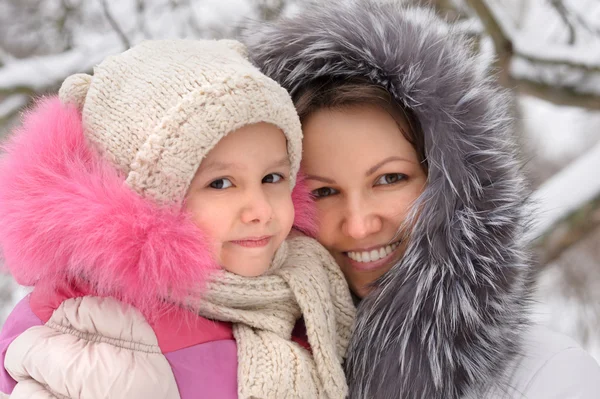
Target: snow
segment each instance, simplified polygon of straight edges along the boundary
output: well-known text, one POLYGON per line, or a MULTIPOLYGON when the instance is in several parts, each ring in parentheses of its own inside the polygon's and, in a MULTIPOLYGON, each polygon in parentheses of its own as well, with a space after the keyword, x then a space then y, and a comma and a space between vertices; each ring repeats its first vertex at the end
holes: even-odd
POLYGON ((598 308, 600 301, 600 268, 598 267, 600 231, 599 229, 565 252, 557 262, 547 265, 541 272, 537 279, 533 301, 533 312, 534 320, 554 330, 572 337, 600 362, 600 312, 598 308))
MULTIPOLYGON (((528 232, 530 239, 536 239, 545 233, 556 223, 567 216, 576 209, 600 194, 600 179, 597 174, 600 169, 600 112, 594 112, 575 107, 558 106, 534 97, 520 96, 518 100, 522 116, 522 124, 527 145, 533 153, 537 164, 551 166, 555 169, 559 169, 561 165, 566 165, 547 180, 533 193, 532 200, 537 221, 533 229, 528 232)), ((544 170, 539 170, 539 174, 546 174, 544 170)))
POLYGON ((42 92, 51 87, 59 85, 66 77, 74 73, 88 71, 108 55, 116 53, 122 50, 120 43, 114 40, 109 42, 77 49, 54 55, 42 56, 16 60, 7 64, 4 68, 0 69, 0 90, 7 90, 13 87, 26 87, 37 92, 42 92))
POLYGON ((587 202, 593 199, 600 194, 600 179, 597 174, 600 169, 600 142, 543 184, 532 196, 532 200, 536 207, 536 212, 539 216, 536 224, 529 232, 531 238, 536 238, 547 232, 551 226, 587 202))
MULTIPOLYGON (((513 43, 516 53, 526 55, 540 61, 556 63, 563 63, 575 65, 579 65, 585 68, 595 69, 600 70, 600 51, 590 51, 591 47, 589 44, 576 46, 562 45, 561 46, 544 43, 539 40, 530 40, 526 37, 522 39, 517 38, 513 43)), ((596 44, 596 48, 600 48, 600 39, 596 44)))
POLYGON ((227 1, 219 0, 206 0, 192 7, 195 13, 196 13, 199 24, 206 26, 214 25, 215 21, 227 21, 233 25, 240 23, 243 18, 250 15, 253 15, 253 9, 247 0, 231 0, 227 1))
POLYGON ((600 112, 593 112, 574 107, 558 106, 534 97, 526 96, 520 96, 519 103, 523 116, 522 121, 530 144, 543 159, 556 164, 564 164, 568 163, 594 145, 600 138, 600 112))
MULTIPOLYGON (((255 9, 249 0, 209 0, 177 4, 164 0, 153 0, 144 2, 145 8, 142 13, 137 10, 138 2, 131 0, 115 2, 107 2, 110 15, 131 46, 148 39, 215 37, 231 36, 236 28, 244 18, 255 17, 255 9)), ((109 24, 99 2, 82 2, 82 23, 74 27, 72 49, 56 54, 19 59, 4 58, 5 65, 0 68, 0 91, 10 92, 16 88, 24 88, 29 91, 40 92, 55 88, 69 75, 80 72, 89 72, 107 56, 125 50, 125 42, 109 24)))
POLYGON ((1 103, 0 104, 0 120, 10 116, 21 108, 26 105, 29 99, 29 96, 24 94, 18 94, 10 96, 1 103))
MULTIPOLYGON (((511 76, 518 79, 541 82, 561 87, 569 88, 581 93, 600 95, 600 51, 592 51, 600 47, 600 34, 592 32, 580 23, 574 23, 575 40, 574 44, 569 44, 569 30, 558 13, 548 2, 513 0, 487 0, 486 2, 502 30, 512 43, 515 55, 512 60, 510 67, 511 76), (544 29, 540 29, 540 21, 543 21, 544 29)), ((577 0, 563 3, 589 26, 600 31, 600 2, 577 0)), ((575 18, 573 13, 571 20, 575 18)))

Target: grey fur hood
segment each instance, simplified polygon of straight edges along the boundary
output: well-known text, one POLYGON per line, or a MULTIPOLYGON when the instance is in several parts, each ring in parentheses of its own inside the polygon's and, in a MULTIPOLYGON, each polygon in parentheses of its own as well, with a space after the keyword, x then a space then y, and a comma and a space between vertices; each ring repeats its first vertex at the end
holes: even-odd
POLYGON ((424 133, 428 170, 428 185, 415 207, 420 209, 406 254, 379 283, 375 291, 360 303, 357 322, 346 365, 351 398, 399 398, 450 399, 465 397, 502 383, 500 376, 520 349, 521 335, 524 326, 529 265, 524 252, 523 236, 525 189, 515 156, 508 97, 489 79, 459 33, 440 20, 430 10, 364 1, 318 6, 297 16, 249 28, 244 38, 251 56, 262 70, 289 90, 294 98, 304 85, 318 78, 367 78, 385 88, 416 115, 424 133))

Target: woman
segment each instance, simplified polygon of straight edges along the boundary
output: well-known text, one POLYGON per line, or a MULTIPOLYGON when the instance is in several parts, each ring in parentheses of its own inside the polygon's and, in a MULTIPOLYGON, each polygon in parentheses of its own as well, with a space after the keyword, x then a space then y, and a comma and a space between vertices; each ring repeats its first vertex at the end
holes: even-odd
POLYGON ((348 4, 321 6, 270 25, 259 26, 245 38, 251 55, 263 71, 290 91, 303 121, 304 143, 303 167, 317 201, 320 220, 319 241, 335 256, 360 304, 346 367, 352 398, 593 398, 600 397, 600 369, 593 359, 569 339, 528 324, 528 277, 530 270, 523 234, 527 222, 526 191, 515 153, 507 97, 486 75, 459 35, 427 10, 363 1, 348 4))

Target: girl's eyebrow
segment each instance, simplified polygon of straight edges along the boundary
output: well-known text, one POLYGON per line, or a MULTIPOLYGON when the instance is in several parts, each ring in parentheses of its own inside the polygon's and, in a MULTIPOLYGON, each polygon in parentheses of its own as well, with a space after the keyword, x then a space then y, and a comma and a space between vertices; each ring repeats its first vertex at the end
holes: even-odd
POLYGON ((285 157, 281 159, 278 161, 275 162, 270 166, 275 168, 278 167, 288 167, 290 166, 290 162, 289 157, 285 156, 285 157))
POLYGON ((232 162, 213 161, 206 164, 201 164, 200 168, 206 172, 213 172, 232 169, 241 169, 244 167, 241 164, 232 162))
MULTIPOLYGON (((231 162, 213 161, 206 164, 201 164, 201 167, 204 172, 217 172, 225 170, 239 170, 244 169, 247 167, 241 163, 231 162)), ((270 168, 283 167, 290 166, 290 161, 287 156, 275 162, 270 165, 270 168)))

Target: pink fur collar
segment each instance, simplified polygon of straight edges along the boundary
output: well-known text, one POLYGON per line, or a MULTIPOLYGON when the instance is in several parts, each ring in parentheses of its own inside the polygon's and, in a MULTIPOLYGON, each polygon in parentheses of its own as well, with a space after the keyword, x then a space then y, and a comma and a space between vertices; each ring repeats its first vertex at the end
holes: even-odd
MULTIPOLYGON (((84 138, 80 114, 75 107, 65 105, 54 97, 40 100, 35 108, 25 115, 23 124, 3 147, 6 152, 0 160, 0 244, 6 265, 19 284, 26 285, 60 286, 70 279, 76 280, 82 276, 91 284, 95 295, 116 297, 135 306, 148 317, 164 310, 166 305, 161 299, 168 295, 177 300, 183 300, 190 290, 202 285, 208 272, 216 268, 203 234, 180 207, 162 207, 138 195, 124 185, 124 178, 89 146, 84 138)), ((301 180, 293 196, 297 212, 296 225, 309 234, 315 233, 314 210, 306 188, 301 180)))

